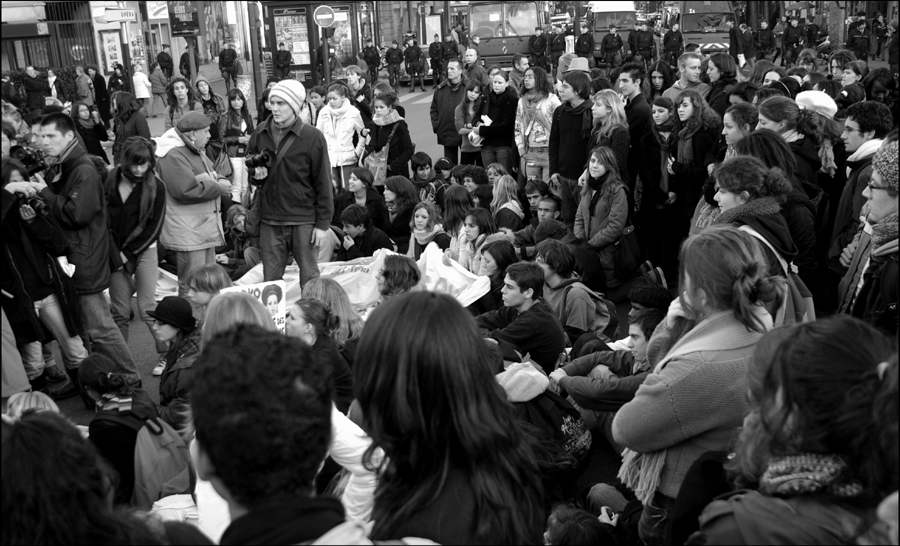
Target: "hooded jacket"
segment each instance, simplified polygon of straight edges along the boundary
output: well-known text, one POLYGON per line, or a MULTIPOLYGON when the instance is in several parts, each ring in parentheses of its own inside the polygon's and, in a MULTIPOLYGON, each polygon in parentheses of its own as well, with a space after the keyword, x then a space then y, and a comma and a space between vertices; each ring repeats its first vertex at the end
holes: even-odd
POLYGON ((465 98, 466 79, 462 76, 459 83, 454 86, 447 80, 443 81, 434 93, 430 107, 430 116, 432 128, 440 145, 452 147, 461 145, 462 139, 455 126, 455 109, 465 98))
MULTIPOLYGON (((792 239, 786 220, 780 213, 761 212, 753 203, 774 202, 774 198, 759 198, 746 203, 726 212, 733 213, 729 215, 725 214, 719 216, 717 223, 730 223, 736 227, 746 225, 752 228, 762 235, 786 262, 791 263, 797 255, 797 250, 792 239)), ((783 275, 779 261, 768 247, 764 247, 763 250, 768 259, 770 275, 783 275)))
POLYGON ((794 154, 796 160, 795 175, 812 184, 818 185, 818 172, 821 166, 821 162, 816 145, 808 138, 805 137, 789 143, 791 150, 794 154))
POLYGON ((220 199, 222 195, 213 166, 204 153, 193 146, 179 130, 172 128, 156 139, 157 173, 166 186, 167 196, 165 218, 159 240, 166 248, 176 251, 190 251, 216 247, 225 244, 222 224, 220 199))
POLYGON ((697 92, 699 95, 705 99, 709 96, 710 90, 710 86, 702 81, 684 84, 682 78, 678 78, 672 86, 663 92, 663 96, 675 102, 678 95, 685 90, 692 90, 697 92))
POLYGON ((51 220, 61 229, 69 247, 68 261, 76 266, 73 277, 79 294, 92 294, 101 292, 109 287, 110 279, 109 252, 109 239, 107 221, 107 210, 101 175, 77 141, 68 156, 61 162, 60 177, 56 182, 47 179, 48 186, 40 192, 49 207, 51 220))

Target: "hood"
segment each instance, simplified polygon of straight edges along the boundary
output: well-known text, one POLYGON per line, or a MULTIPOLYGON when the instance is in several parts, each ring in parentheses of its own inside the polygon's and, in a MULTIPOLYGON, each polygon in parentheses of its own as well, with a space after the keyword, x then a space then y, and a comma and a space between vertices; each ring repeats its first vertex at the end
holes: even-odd
POLYGON ((746 494, 733 496, 726 501, 733 512, 735 526, 746 544, 845 544, 856 535, 860 521, 858 516, 836 504, 818 501, 810 497, 796 497, 788 500, 771 497, 767 497, 757 492, 751 492, 746 494))
POLYGON ((500 386, 504 388, 510 402, 527 402, 542 394, 549 386, 549 378, 529 362, 512 363, 505 371, 495 376, 500 386))
POLYGON ((821 160, 816 146, 810 138, 803 138, 803 139, 792 142, 789 145, 794 154, 806 160, 811 166, 814 172, 817 172, 821 166, 821 160))
POLYGON ((170 151, 178 147, 187 146, 187 144, 183 138, 182 134, 177 129, 173 127, 160 136, 153 139, 157 143, 156 156, 159 158, 165 157, 170 151))
POLYGON ((220 102, 224 103, 224 98, 213 90, 212 86, 208 79, 204 76, 198 75, 194 83, 194 90, 196 93, 196 99, 199 103, 203 100, 197 87, 199 82, 204 81, 209 85, 210 89, 210 97, 220 102))
POLYGON ((779 212, 775 214, 747 215, 740 217, 738 222, 750 226, 766 239, 785 260, 790 263, 796 256, 798 252, 791 237, 789 229, 785 219, 779 212))
POLYGON ((880 257, 896 253, 898 252, 898 243, 900 243, 900 240, 894 239, 872 251, 872 256, 880 257))
POLYGON ((508 209, 514 212, 519 218, 521 221, 524 217, 524 213, 520 204, 516 201, 509 201, 500 207, 500 209, 508 209))

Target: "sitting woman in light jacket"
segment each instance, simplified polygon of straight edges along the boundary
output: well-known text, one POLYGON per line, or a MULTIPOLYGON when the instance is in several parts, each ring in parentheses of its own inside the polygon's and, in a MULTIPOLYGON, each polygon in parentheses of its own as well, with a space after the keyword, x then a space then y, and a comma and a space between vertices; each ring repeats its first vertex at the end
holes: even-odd
POLYGON ((365 147, 365 138, 362 132, 364 124, 360 113, 348 98, 349 90, 344 84, 336 83, 329 86, 327 96, 327 104, 320 110, 316 126, 325 136, 328 149, 328 155, 331 161, 334 184, 338 191, 347 191, 350 174, 351 170, 356 166, 365 147))

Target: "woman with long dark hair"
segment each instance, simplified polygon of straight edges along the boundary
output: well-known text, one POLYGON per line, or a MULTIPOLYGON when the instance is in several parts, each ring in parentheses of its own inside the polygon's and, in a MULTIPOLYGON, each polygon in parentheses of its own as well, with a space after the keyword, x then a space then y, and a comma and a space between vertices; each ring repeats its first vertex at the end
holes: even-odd
POLYGON ((466 216, 474 206, 472 196, 466 188, 460 185, 448 187, 445 194, 443 215, 444 229, 451 238, 450 246, 445 253, 449 258, 459 261, 460 250, 467 242, 464 225, 466 216))
POLYGON ((399 175, 385 179, 384 201, 388 212, 388 221, 383 230, 397 246, 397 252, 403 254, 408 251, 411 232, 410 223, 412 219, 412 209, 418 201, 416 187, 406 178, 399 175))
POLYGON ((524 172, 527 178, 535 178, 545 182, 549 181, 549 137, 552 126, 553 113, 561 104, 553 89, 546 72, 541 67, 533 67, 526 70, 523 77, 523 93, 518 102, 514 131, 514 137, 521 160, 520 172, 524 172))
POLYGON ((474 165, 483 166, 481 155, 480 146, 474 146, 467 136, 473 129, 481 123, 477 116, 481 110, 484 99, 482 86, 479 80, 469 80, 466 84, 464 97, 462 102, 455 108, 455 123, 457 131, 462 137, 460 165, 474 165))
POLYGON ((141 111, 141 106, 130 92, 122 91, 116 93, 114 98, 115 128, 116 137, 113 146, 113 157, 116 164, 122 163, 122 154, 125 142, 130 138, 136 136, 149 140, 151 136, 148 123, 145 116, 141 111))
POLYGON ((490 89, 486 94, 484 103, 479 114, 486 116, 491 120, 490 125, 485 124, 474 127, 471 131, 484 138, 481 149, 482 161, 485 166, 497 161, 509 172, 512 168, 512 146, 517 104, 517 96, 515 90, 510 86, 508 73, 501 70, 492 76, 490 89))
POLYGON ((843 314, 823 320, 775 329, 759 341, 746 373, 749 390, 750 413, 744 420, 740 438, 727 465, 741 490, 711 502, 700 518, 700 529, 690 543, 725 544, 852 544, 889 544, 891 539, 883 533, 886 529, 873 525, 879 503, 898 489, 898 426, 898 369, 896 344, 866 323, 843 314))
POLYGON ((339 226, 342 224, 340 218, 342 212, 351 205, 356 204, 364 207, 368 210, 371 222, 377 228, 383 230, 389 222, 388 218, 389 214, 385 204, 385 198, 373 187, 374 177, 370 170, 364 167, 355 167, 350 172, 347 191, 339 194, 335 200, 333 225, 339 226))
POLYGON ((484 244, 482 251, 483 256, 484 270, 490 280, 490 291, 470 306, 469 311, 475 316, 504 307, 502 292, 507 267, 520 261, 512 242, 505 240, 496 240, 484 244))
MULTIPOLYGON (((394 107, 398 104, 398 96, 394 93, 384 93, 376 96, 373 101, 373 112, 366 136, 365 155, 378 152, 387 147, 387 171, 386 176, 409 176, 409 161, 413 154, 415 149, 410 138, 409 129, 406 121, 394 107)), ((364 155, 360 160, 361 167, 364 155)))
POLYGON ((371 539, 386 540, 414 535, 447 544, 478 543, 539 544, 545 515, 536 444, 523 431, 504 392, 495 381, 486 346, 468 313, 450 296, 427 292, 415 292, 391 299, 375 309, 363 333, 354 370, 357 394, 366 429, 374 441, 366 456, 370 464, 379 464, 380 476, 373 513, 371 539), (377 463, 372 458, 377 448, 384 449, 384 458, 377 463))
POLYGON ((82 102, 73 102, 71 109, 71 116, 75 122, 76 129, 81 137, 88 154, 95 155, 101 158, 109 165, 109 160, 105 150, 101 143, 109 141, 109 135, 102 122, 102 118, 99 112, 82 102))
POLYGON ((724 115, 726 109, 729 105, 729 95, 731 90, 737 83, 736 77, 738 72, 738 68, 733 57, 726 53, 719 53, 714 55, 710 58, 708 63, 707 74, 710 80, 710 91, 707 97, 707 101, 709 105, 720 117, 724 115))
POLYGON ((652 104, 655 99, 663 96, 663 92, 670 88, 676 79, 671 67, 667 62, 662 61, 658 61, 651 66, 647 73, 649 74, 650 85, 645 97, 648 103, 652 104))
POLYGON ((237 86, 228 92, 226 100, 227 108, 224 114, 220 117, 219 126, 219 134, 225 144, 227 153, 231 161, 233 170, 232 191, 232 201, 236 203, 244 203, 244 196, 249 190, 247 175, 247 170, 244 166, 243 159, 246 153, 247 144, 254 129, 254 125, 247 106, 247 102, 242 91, 237 86))

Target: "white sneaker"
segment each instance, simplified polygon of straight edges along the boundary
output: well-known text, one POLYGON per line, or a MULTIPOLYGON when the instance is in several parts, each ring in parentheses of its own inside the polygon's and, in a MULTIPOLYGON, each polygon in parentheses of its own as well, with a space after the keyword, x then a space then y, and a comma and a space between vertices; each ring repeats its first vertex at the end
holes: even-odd
POLYGON ((162 356, 157 364, 154 368, 152 372, 152 376, 161 376, 165 369, 166 365, 166 360, 165 356, 162 356))

